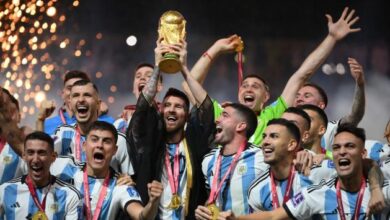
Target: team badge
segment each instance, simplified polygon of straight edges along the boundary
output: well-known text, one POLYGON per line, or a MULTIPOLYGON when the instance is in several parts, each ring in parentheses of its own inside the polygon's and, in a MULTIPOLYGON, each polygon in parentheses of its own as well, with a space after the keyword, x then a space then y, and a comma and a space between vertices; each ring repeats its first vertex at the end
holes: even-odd
POLYGON ((3 157, 3 162, 4 164, 8 164, 11 163, 12 159, 12 156, 10 155, 6 155, 4 156, 3 157))
POLYGON ((247 171, 247 166, 244 164, 239 166, 237 171, 239 175, 244 175, 247 171))

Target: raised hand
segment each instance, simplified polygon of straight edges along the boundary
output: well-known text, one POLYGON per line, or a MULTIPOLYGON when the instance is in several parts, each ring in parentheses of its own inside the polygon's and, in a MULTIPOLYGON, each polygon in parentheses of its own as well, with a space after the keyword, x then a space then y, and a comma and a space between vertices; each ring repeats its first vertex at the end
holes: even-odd
POLYGON ((163 190, 163 185, 159 182, 154 180, 153 182, 147 184, 149 185, 147 185, 149 197, 149 202, 153 203, 153 202, 157 201, 161 197, 163 190))
POLYGON ((155 64, 157 67, 159 63, 164 59, 163 55, 168 52, 170 52, 170 50, 169 46, 170 45, 162 44, 163 38, 159 38, 156 42, 156 46, 157 45, 154 51, 155 53, 155 64))
POLYGON ((333 23, 333 18, 328 14, 325 15, 328 21, 328 27, 329 35, 335 38, 335 40, 340 40, 350 33, 357 32, 361 30, 361 28, 351 28, 352 25, 356 23, 359 19, 359 17, 354 17, 355 10, 353 10, 349 12, 348 13, 349 9, 347 6, 343 11, 340 18, 339 19, 336 23, 333 23))
POLYGON ((237 47, 238 47, 241 40, 239 36, 235 34, 225 38, 223 38, 216 41, 212 47, 213 47, 218 51, 221 53, 234 52, 237 47))
POLYGON ((351 74, 355 81, 358 85, 364 85, 364 74, 363 67, 358 63, 356 59, 352 58, 348 58, 348 62, 350 69, 351 74))
POLYGON ((55 102, 51 100, 52 101, 46 100, 45 100, 41 102, 38 115, 38 120, 44 121, 47 118, 54 112, 55 108, 55 102))

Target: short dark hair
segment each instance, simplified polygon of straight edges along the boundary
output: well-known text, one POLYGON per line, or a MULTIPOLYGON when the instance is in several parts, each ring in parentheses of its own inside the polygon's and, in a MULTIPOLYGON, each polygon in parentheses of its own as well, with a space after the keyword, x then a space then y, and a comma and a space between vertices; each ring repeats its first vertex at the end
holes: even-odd
POLYGON ((325 105, 325 109, 328 104, 328 98, 326 93, 325 90, 318 85, 313 83, 307 83, 302 86, 303 87, 304 87, 308 86, 313 88, 316 89, 319 94, 325 105))
POLYGON ((118 138, 118 132, 115 127, 111 124, 107 122, 103 121, 94 121, 90 126, 86 134, 87 134, 87 137, 91 131, 97 130, 108 131, 112 133, 114 137, 115 143, 117 142, 118 138))
POLYGON ((241 118, 243 118, 243 119, 247 125, 246 134, 246 138, 248 139, 252 136, 255 131, 257 127, 257 119, 256 115, 253 110, 252 110, 246 106, 238 103, 228 103, 230 104, 226 104, 225 108, 227 107, 231 107, 236 110, 241 118))
POLYGON ((185 102, 185 111, 188 112, 189 110, 189 100, 186 94, 183 92, 177 89, 173 88, 169 88, 165 95, 163 99, 163 101, 164 103, 166 99, 170 96, 172 96, 180 98, 185 102))
POLYGON ((83 80, 89 80, 90 82, 90 79, 88 75, 84 72, 77 70, 70 70, 72 71, 68 71, 65 75, 64 80, 64 85, 68 80, 72 79, 77 78, 79 78, 83 80))
POLYGON ((350 123, 343 123, 339 125, 336 132, 335 137, 339 134, 343 132, 347 132, 352 134, 363 141, 364 144, 366 139, 365 130, 362 128, 356 127, 356 126, 350 123))
POLYGON ((305 104, 303 105, 299 105, 298 108, 300 108, 304 110, 311 110, 315 112, 319 115, 322 122, 326 129, 328 123, 328 119, 326 114, 325 111, 317 106, 310 104, 305 104))
POLYGON ((99 93, 97 86, 92 82, 90 80, 86 80, 82 79, 84 80, 79 80, 75 82, 72 86, 72 87, 77 86, 84 86, 88 84, 91 84, 97 93, 99 93))
POLYGON ((245 75, 243 78, 243 81, 248 78, 256 78, 260 80, 264 85, 267 92, 269 92, 270 91, 269 86, 269 85, 265 79, 260 76, 256 74, 247 74, 249 75, 245 75))
POLYGON ((1 87, 4 93, 6 93, 9 97, 11 102, 15 104, 18 111, 20 110, 19 107, 19 103, 17 99, 9 92, 10 91, 6 89, 1 87))
POLYGON ((285 110, 285 113, 291 113, 301 116, 306 121, 308 126, 308 130, 309 130, 311 125, 311 121, 310 117, 306 112, 299 108, 295 107, 290 107, 285 110))
POLYGON ((35 131, 27 135, 24 141, 24 146, 26 146, 27 141, 30 140, 40 140, 46 142, 49 146, 50 148, 54 150, 54 140, 47 134, 43 132, 39 131, 35 131))
POLYGON ((301 142, 301 137, 299 129, 296 124, 295 124, 292 122, 283 118, 276 118, 278 119, 273 119, 268 122, 267 125, 267 126, 274 125, 281 125, 287 128, 288 131, 293 137, 297 142, 299 146, 300 140, 301 142))
MULTIPOLYGON (((137 65, 134 72, 135 72, 139 69, 143 67, 148 67, 152 69, 154 69, 154 65, 150 64, 152 63, 143 62, 145 63, 141 63, 137 65)), ((159 79, 160 83, 163 83, 163 76, 164 75, 160 74, 159 79)))

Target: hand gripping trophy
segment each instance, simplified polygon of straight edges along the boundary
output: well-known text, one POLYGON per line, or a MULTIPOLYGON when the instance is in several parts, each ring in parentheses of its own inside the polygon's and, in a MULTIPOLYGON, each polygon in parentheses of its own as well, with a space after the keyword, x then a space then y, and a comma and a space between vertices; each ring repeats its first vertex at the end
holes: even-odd
MULTIPOLYGON (((172 11, 172 10, 164 13, 160 18, 158 30, 159 38, 163 38, 162 44, 175 44, 180 43, 180 40, 184 40, 186 35, 185 27, 186 21, 182 15, 182 14, 177 11, 172 11)), ((181 71, 181 66, 179 58, 176 54, 168 53, 164 53, 164 58, 159 64, 160 70, 166 73, 175 73, 181 71)))

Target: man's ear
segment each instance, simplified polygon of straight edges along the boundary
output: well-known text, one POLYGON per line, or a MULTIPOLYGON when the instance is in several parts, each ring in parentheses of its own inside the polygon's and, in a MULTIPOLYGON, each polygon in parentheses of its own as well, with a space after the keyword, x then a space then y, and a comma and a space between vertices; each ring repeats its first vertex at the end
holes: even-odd
POLYGON ((292 152, 298 149, 298 143, 295 139, 291 138, 288 143, 287 151, 288 150, 290 152, 292 152))
POLYGON ((323 136, 326 132, 326 127, 322 125, 321 125, 319 129, 318 135, 323 136))
POLYGON ((247 123, 243 122, 239 122, 241 123, 238 123, 236 127, 236 131, 240 133, 241 132, 246 130, 247 128, 247 123))

